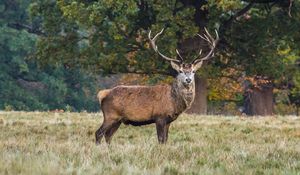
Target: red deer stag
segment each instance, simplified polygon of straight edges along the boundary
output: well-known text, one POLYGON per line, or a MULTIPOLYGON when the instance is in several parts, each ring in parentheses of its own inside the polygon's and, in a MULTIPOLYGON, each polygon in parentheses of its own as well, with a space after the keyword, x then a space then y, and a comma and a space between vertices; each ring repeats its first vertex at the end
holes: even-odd
POLYGON ((194 74, 201 66, 204 60, 211 58, 214 54, 214 50, 219 39, 217 31, 216 32, 216 39, 213 38, 206 29, 204 36, 198 35, 208 43, 211 49, 205 57, 199 58, 201 54, 201 49, 198 56, 190 63, 185 63, 182 57, 176 48, 176 52, 180 59, 180 60, 168 57, 162 54, 155 43, 157 39, 162 33, 164 29, 163 29, 153 38, 151 38, 151 30, 148 35, 151 45, 155 52, 159 54, 163 58, 171 63, 172 68, 176 70, 178 74, 175 81, 170 85, 142 86, 118 86, 111 89, 102 90, 98 93, 98 97, 104 117, 104 120, 100 128, 95 132, 96 142, 98 145, 104 135, 107 143, 110 143, 112 137, 119 127, 121 123, 137 126, 155 123, 157 132, 158 140, 159 143, 166 143, 168 136, 168 130, 171 122, 177 119, 178 116, 191 106, 195 95, 195 91, 194 74))

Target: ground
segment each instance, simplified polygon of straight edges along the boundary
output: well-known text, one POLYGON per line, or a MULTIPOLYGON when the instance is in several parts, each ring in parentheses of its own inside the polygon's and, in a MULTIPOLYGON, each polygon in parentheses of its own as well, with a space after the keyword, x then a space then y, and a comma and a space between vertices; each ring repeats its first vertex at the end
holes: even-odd
POLYGON ((113 138, 111 145, 104 144, 95 146, 94 133, 98 128, 103 119, 100 113, 80 113, 0 112, 0 174, 112 174, 244 174, 300 174, 300 117, 291 116, 281 117, 254 117, 250 118, 240 117, 182 115, 176 121, 171 124, 168 143, 164 145, 159 145, 156 136, 155 125, 136 127, 122 125, 113 138))

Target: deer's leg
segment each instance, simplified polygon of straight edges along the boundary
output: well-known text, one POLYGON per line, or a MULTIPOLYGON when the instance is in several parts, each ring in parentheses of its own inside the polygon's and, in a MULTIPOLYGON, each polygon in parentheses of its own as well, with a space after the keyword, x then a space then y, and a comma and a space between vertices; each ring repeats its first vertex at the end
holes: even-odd
POLYGON ((166 126, 167 124, 165 120, 157 120, 156 123, 156 127, 158 139, 158 142, 161 144, 166 143, 167 128, 166 126))
POLYGON ((96 144, 100 144, 101 141, 103 136, 104 136, 105 133, 107 129, 108 129, 116 122, 112 120, 105 120, 104 118, 104 121, 101 126, 96 132, 95 134, 96 140, 96 144))
POLYGON ((166 143, 168 139, 168 135, 170 123, 167 123, 165 126, 165 130, 164 139, 165 144, 166 143))
POLYGON ((121 124, 120 120, 119 122, 114 123, 110 128, 109 127, 105 133, 105 137, 106 143, 110 144, 112 137, 116 131, 117 131, 121 124))
POLYGON ((107 127, 105 124, 106 123, 103 123, 100 128, 96 131, 95 136, 96 140, 96 144, 100 144, 101 141, 105 130, 107 127))

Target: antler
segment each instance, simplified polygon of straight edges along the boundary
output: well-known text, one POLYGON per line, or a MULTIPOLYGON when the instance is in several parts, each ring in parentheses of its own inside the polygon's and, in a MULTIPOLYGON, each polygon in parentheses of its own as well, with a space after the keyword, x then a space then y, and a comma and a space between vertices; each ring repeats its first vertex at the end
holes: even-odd
POLYGON ((179 53, 177 49, 176 48, 176 52, 179 56, 181 60, 177 60, 177 59, 170 58, 162 54, 158 49, 157 44, 156 46, 155 42, 159 36, 163 33, 164 29, 164 28, 151 39, 151 29, 149 32, 148 37, 150 41, 151 45, 155 52, 159 54, 160 56, 169 61, 172 61, 180 63, 184 60, 183 59, 179 53))
POLYGON ((176 48, 176 52, 179 57, 182 63, 184 61, 183 57, 182 57, 177 49, 176 48))
POLYGON ((202 61, 207 60, 212 57, 214 56, 214 50, 219 40, 219 36, 217 30, 215 30, 216 35, 216 39, 213 38, 207 30, 208 29, 204 28, 205 30, 205 34, 203 34, 203 36, 199 34, 197 34, 199 37, 206 41, 207 41, 210 46, 211 50, 209 52, 205 57, 201 58, 198 57, 200 56, 202 52, 202 48, 200 51, 198 55, 194 60, 192 63, 193 64, 195 64, 202 61))

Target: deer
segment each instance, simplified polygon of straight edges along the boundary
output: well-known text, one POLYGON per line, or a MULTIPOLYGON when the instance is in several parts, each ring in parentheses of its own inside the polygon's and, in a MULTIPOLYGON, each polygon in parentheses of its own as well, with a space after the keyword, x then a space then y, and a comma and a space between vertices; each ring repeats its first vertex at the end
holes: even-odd
POLYGON ((99 91, 97 97, 100 103, 101 109, 104 117, 103 122, 99 129, 95 132, 96 144, 100 144, 100 143, 104 135, 107 144, 110 144, 112 137, 122 123, 126 125, 141 126, 155 123, 158 141, 161 145, 167 142, 170 124, 177 119, 179 115, 189 108, 193 102, 195 97, 195 86, 194 77, 196 72, 202 65, 204 61, 209 59, 214 56, 214 52, 219 39, 218 33, 215 29, 216 38, 214 39, 205 27, 205 33, 202 35, 196 34, 208 43, 210 50, 204 57, 201 57, 202 53, 202 48, 195 59, 191 63, 186 63, 176 48, 176 53, 179 59, 175 58, 171 58, 164 55, 159 51, 156 41, 163 32, 164 28, 151 39, 151 30, 149 31, 148 36, 150 44, 156 53, 171 64, 171 66, 178 74, 172 84, 166 84, 150 86, 142 86, 138 85, 132 86, 127 86, 123 85, 112 88, 99 91))

